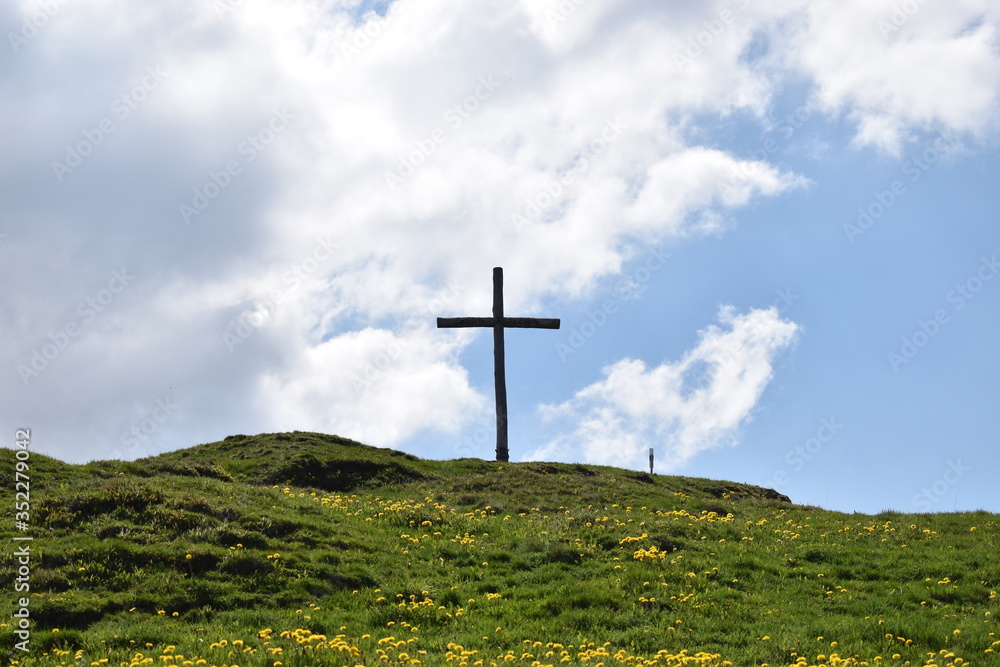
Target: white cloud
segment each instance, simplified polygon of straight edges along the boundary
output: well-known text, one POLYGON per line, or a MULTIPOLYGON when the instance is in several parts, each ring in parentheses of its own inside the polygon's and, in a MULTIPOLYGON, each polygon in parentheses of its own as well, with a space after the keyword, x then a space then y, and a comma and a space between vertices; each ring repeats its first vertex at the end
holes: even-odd
POLYGON ((723 328, 713 325, 700 332, 698 344, 675 363, 665 362, 649 369, 641 360, 624 359, 604 369, 605 378, 577 392, 572 399, 556 406, 545 406, 542 411, 548 420, 566 424, 567 433, 531 453, 524 460, 581 460, 592 463, 634 468, 644 466, 648 447, 655 447, 661 471, 674 471, 702 450, 738 442, 741 426, 747 422, 772 377, 774 358, 794 341, 798 327, 794 322, 781 320, 774 308, 737 314, 732 307, 723 307, 717 316, 723 328))
POLYGON ((302 351, 291 366, 273 374, 267 373, 261 378, 257 401, 261 410, 266 410, 279 430, 310 430, 342 434, 379 446, 391 446, 423 430, 455 433, 463 419, 486 409, 485 401, 469 386, 466 372, 448 361, 454 354, 453 345, 433 330, 425 328, 404 337, 385 330, 368 329, 341 335, 318 344, 301 346, 302 351))
POLYGON ((799 69, 815 82, 817 104, 830 113, 844 113, 857 124, 856 142, 860 145, 871 145, 896 156, 917 130, 967 134, 978 138, 997 129, 997 107, 1000 102, 1000 50, 998 44, 999 10, 991 0, 963 0, 946 3, 924 2, 873 2, 866 0, 808 2, 780 52, 790 67, 799 69))
POLYGON ((666 157, 649 168, 647 181, 632 204, 625 208, 626 218, 638 228, 648 227, 663 233, 666 221, 672 221, 671 231, 677 235, 717 231, 716 225, 691 221, 690 217, 695 214, 703 215, 719 206, 733 208, 747 204, 754 196, 761 194, 771 196, 808 184, 808 180, 800 176, 781 172, 765 162, 738 160, 721 151, 695 147, 666 157), (677 197, 677 191, 685 193, 683 197, 677 197))

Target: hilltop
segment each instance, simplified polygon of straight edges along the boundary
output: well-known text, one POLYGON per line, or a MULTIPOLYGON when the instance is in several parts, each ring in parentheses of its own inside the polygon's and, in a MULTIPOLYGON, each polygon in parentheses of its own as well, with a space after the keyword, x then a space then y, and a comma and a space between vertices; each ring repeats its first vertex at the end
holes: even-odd
MULTIPOLYGON (((101 461, 76 466, 32 454, 31 647, 20 665, 95 664, 331 665, 483 663, 558 664, 630 662, 650 665, 992 664, 1000 643, 993 633, 1000 574, 996 559, 997 516, 988 513, 848 515, 795 505, 773 490, 725 481, 658 475, 601 466, 554 463, 500 463, 475 459, 432 461, 330 435, 297 432, 235 437, 131 462, 101 461)), ((10 547, 4 554, 3 589, 12 591, 16 560, 10 547)), ((13 457, 6 457, 0 467, 12 479, 13 457)), ((12 507, 14 491, 5 488, 2 501, 12 507)), ((0 623, 8 647, 13 626, 0 623)), ((12 545, 9 524, 1 535, 12 545)))
POLYGON ((597 493, 608 479, 592 479, 590 484, 574 484, 573 478, 599 478, 610 475, 622 486, 615 493, 616 499, 623 490, 641 495, 655 496, 680 491, 699 498, 720 498, 727 494, 734 497, 790 501, 787 497, 772 490, 750 485, 674 476, 657 476, 605 466, 553 463, 502 463, 469 458, 445 461, 427 460, 387 448, 379 448, 336 436, 313 433, 294 432, 253 436, 233 435, 223 440, 128 463, 102 462, 88 466, 96 474, 113 469, 141 477, 168 475, 204 477, 256 485, 290 484, 334 492, 346 492, 412 483, 436 492, 486 489, 484 476, 506 469, 490 486, 496 492, 500 483, 504 493, 515 492, 525 500, 538 499, 553 491, 552 484, 557 483, 562 491, 597 493))

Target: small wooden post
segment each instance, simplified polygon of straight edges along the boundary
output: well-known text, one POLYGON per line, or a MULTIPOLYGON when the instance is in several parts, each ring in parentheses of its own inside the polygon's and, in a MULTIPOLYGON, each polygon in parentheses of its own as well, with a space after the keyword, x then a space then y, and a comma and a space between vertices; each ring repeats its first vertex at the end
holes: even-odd
POLYGON ((650 474, 653 474, 654 454, 654 450, 653 448, 649 448, 649 460, 650 474))

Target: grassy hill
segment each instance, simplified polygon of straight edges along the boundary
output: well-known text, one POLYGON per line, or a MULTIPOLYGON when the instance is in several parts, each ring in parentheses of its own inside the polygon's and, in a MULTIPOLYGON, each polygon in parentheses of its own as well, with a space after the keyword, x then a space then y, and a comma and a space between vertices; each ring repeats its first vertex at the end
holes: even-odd
MULTIPOLYGON (((775 491, 725 481, 654 475, 602 466, 541 463, 498 463, 471 459, 432 461, 331 436, 296 432, 237 437, 136 461, 70 465, 38 454, 31 455, 31 529, 14 532, 12 520, 3 522, 4 549, 0 588, 6 592, 0 657, 22 665, 193 665, 286 666, 400 664, 479 666, 504 665, 939 665, 999 665, 1000 568, 997 515, 986 513, 849 515, 794 505, 775 491), (33 536, 30 564, 31 652, 14 651, 16 560, 14 534, 33 536)), ((0 461, 0 474, 13 481, 13 452, 0 461)), ((13 519, 13 482, 0 493, 13 519)))

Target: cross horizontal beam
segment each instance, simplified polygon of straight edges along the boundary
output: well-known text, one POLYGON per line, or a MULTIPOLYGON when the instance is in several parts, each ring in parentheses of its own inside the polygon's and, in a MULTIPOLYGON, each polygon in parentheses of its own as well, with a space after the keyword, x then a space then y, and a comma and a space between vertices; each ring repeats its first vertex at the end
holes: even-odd
POLYGON ((493 327, 500 326, 506 328, 527 328, 560 329, 560 320, 555 318, 536 318, 504 317, 500 318, 490 317, 459 317, 457 318, 437 318, 437 328, 446 328, 493 327))

